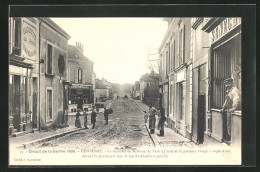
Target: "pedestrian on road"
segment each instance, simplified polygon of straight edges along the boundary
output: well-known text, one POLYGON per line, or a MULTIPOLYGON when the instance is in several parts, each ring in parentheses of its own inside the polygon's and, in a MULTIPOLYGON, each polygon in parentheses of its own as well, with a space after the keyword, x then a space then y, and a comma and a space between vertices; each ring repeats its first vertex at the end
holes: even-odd
POLYGON ((161 108, 160 112, 158 114, 159 120, 157 128, 160 132, 161 133, 156 135, 160 136, 164 136, 164 122, 166 121, 165 112, 164 108, 161 108))
POLYGON ((87 110, 83 112, 84 120, 84 125, 85 129, 88 129, 87 124, 87 115, 88 109, 85 109, 87 110))
POLYGON ((157 111, 154 107, 153 108, 151 104, 150 106, 148 114, 149 112, 149 125, 150 133, 153 134, 154 134, 155 125, 156 121, 155 115, 157 111))
POLYGON ((67 124, 68 122, 68 106, 66 104, 64 112, 64 119, 65 117, 64 123, 67 124))
POLYGON ((96 128, 95 127, 96 117, 96 112, 94 108, 92 110, 91 117, 92 129, 96 128))
POLYGON ((142 111, 144 112, 144 117, 145 123, 147 123, 148 117, 148 115, 146 111, 142 111))
POLYGON ((223 107, 221 111, 222 112, 226 111, 227 121, 227 136, 226 140, 229 141, 231 140, 231 115, 235 110, 239 109, 240 105, 240 93, 238 89, 233 85, 233 79, 231 78, 229 78, 224 80, 224 83, 227 91, 226 92, 225 103, 224 101, 223 107))
POLYGON ((104 120, 106 121, 105 125, 108 125, 108 116, 109 112, 108 114, 108 109, 104 108, 104 120))
POLYGON ((75 127, 80 128, 82 128, 80 118, 80 111, 79 108, 76 114, 75 127))

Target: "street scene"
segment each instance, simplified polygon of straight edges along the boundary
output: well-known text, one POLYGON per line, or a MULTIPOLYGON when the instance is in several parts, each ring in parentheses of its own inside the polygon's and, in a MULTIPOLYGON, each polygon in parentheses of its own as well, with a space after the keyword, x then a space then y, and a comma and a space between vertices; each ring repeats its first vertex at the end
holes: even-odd
MULTIPOLYGON (((241 125, 242 121, 241 56, 241 18, 237 17, 161 18, 58 18, 36 17, 9 17, 9 88, 8 92, 9 104, 9 116, 8 127, 10 164, 15 165, 36 165, 43 164, 52 165, 67 164, 62 160, 55 163, 54 158, 63 159, 68 155, 63 153, 75 153, 72 158, 78 158, 79 152, 81 157, 89 159, 91 165, 116 164, 118 158, 123 159, 124 164, 154 164, 149 158, 156 158, 158 164, 212 164, 236 165, 241 163, 241 125), (109 150, 118 151, 125 150, 128 154, 115 157, 109 150), (87 152, 96 151, 105 155, 87 154, 81 155, 83 150, 87 152), (48 158, 48 154, 41 155, 46 152, 52 153, 57 151, 57 157, 48 158), (95 164, 93 159, 103 157, 104 161, 95 164), (174 162, 170 159, 177 155, 181 158, 174 162), (205 153, 214 158, 205 158, 205 153), (28 156, 35 159, 24 160, 28 156), (141 155, 137 155, 135 151, 140 151, 141 155), (203 161, 195 156, 202 157, 203 161), (116 159, 108 161, 111 157, 116 159), (189 157, 189 161, 184 160, 189 157)), ((84 158, 77 161, 69 163, 76 165, 84 165, 84 158)))

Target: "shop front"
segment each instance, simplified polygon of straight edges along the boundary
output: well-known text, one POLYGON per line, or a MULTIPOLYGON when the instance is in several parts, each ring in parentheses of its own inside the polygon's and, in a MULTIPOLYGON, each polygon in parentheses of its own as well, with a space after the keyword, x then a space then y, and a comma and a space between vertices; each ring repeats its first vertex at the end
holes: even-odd
MULTIPOLYGON (((225 87, 224 80, 228 78, 233 78, 233 86, 237 88, 241 93, 241 18, 221 18, 219 19, 209 19, 210 26, 205 30, 212 35, 212 39, 209 63, 210 72, 209 93, 209 100, 207 128, 207 134, 216 140, 220 142, 226 142, 230 141, 227 130, 227 111, 221 112, 227 95, 227 91, 225 87)), ((241 110, 241 106, 232 113, 231 122, 231 130, 236 130, 233 135, 231 132, 231 142, 241 142, 241 110), (232 136, 237 136, 236 139, 232 136), (237 139, 238 136, 240 139, 237 139)), ((241 102, 241 95, 240 100, 241 102)))
POLYGON ((92 100, 92 85, 78 84, 72 84, 70 87, 69 95, 69 99, 68 104, 69 102, 68 108, 69 112, 76 112, 78 108, 79 109, 82 110, 86 110, 86 108, 91 108, 92 106, 93 101, 92 100))
POLYGON ((32 127, 32 111, 31 107, 32 91, 32 76, 31 78, 32 65, 22 62, 22 58, 17 57, 15 58, 11 55, 10 59, 9 72, 9 135, 13 135, 15 133, 20 132, 31 131, 32 127))

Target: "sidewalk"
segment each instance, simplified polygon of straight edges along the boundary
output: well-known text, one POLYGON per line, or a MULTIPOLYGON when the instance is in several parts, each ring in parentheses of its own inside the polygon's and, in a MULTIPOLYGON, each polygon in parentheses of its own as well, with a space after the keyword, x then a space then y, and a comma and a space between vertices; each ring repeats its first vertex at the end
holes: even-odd
MULTIPOLYGON (((84 118, 83 116, 83 112, 79 113, 81 114, 80 119, 82 126, 82 128, 76 128, 75 125, 76 112, 74 113, 70 113, 68 117, 68 123, 69 127, 62 128, 54 130, 55 129, 51 129, 47 131, 42 130, 41 132, 39 131, 34 131, 34 133, 28 133, 18 137, 9 137, 10 148, 11 147, 28 147, 28 146, 37 144, 63 136, 67 134, 75 132, 81 130, 85 129, 83 125, 84 118)), ((105 103, 106 106, 111 105, 112 101, 113 100, 107 100, 105 103)), ((90 113, 92 112, 88 112, 88 121, 90 121, 90 113)), ((90 125, 90 122, 88 122, 88 125, 90 125)))
MULTIPOLYGON (((172 142, 191 142, 188 139, 182 136, 169 128, 165 126, 164 129, 164 137, 161 137, 156 134, 159 134, 159 130, 155 129, 155 133, 150 135, 153 140, 155 144, 155 145, 159 145, 163 143, 172 142)), ((148 111, 149 109, 149 107, 141 101, 139 100, 132 100, 144 111, 148 111)), ((156 116, 156 127, 158 124, 158 116, 156 116)), ((148 129, 148 123, 145 123, 145 124, 148 129)))
POLYGON ((47 131, 36 131, 33 133, 28 133, 22 136, 16 137, 9 137, 9 141, 10 147, 29 147, 27 146, 38 144, 43 142, 46 141, 54 139, 58 137, 60 137, 70 133, 78 131, 83 129, 85 128, 77 128, 73 125, 69 125, 71 126, 59 129, 53 130, 55 129, 51 129, 47 131))

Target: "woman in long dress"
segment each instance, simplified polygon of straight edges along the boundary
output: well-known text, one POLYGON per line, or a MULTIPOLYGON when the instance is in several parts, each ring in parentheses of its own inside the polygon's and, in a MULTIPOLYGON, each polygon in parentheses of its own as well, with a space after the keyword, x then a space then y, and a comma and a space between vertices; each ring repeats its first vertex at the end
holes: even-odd
POLYGON ((153 134, 154 134, 155 125, 156 121, 155 115, 157 111, 156 110, 155 108, 150 105, 149 112, 148 110, 149 120, 149 125, 150 133, 153 134))
POLYGON ((159 120, 157 128, 160 132, 161 133, 157 135, 160 136, 164 136, 164 123, 166 120, 164 108, 161 108, 160 112, 158 114, 159 120))
POLYGON ((80 128, 82 128, 80 118, 80 110, 78 110, 76 115, 75 126, 75 127, 80 128))

